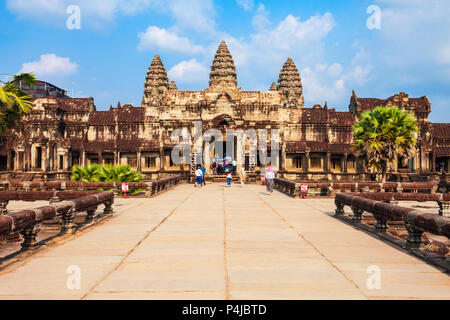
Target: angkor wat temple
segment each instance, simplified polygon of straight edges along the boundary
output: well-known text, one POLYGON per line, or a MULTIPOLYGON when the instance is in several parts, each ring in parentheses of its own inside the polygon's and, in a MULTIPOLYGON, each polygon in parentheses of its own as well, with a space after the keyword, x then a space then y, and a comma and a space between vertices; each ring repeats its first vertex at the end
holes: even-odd
MULTIPOLYGON (((194 122, 201 121, 201 130, 219 129, 225 142, 226 129, 268 129, 266 140, 270 150, 271 143, 276 139, 279 144, 279 159, 278 168, 280 175, 290 179, 319 180, 370 180, 370 172, 352 150, 352 126, 360 113, 379 105, 395 105, 408 110, 416 116, 420 128, 415 155, 404 166, 401 160, 391 168, 391 172, 408 174, 431 173, 444 169, 448 171, 450 162, 450 123, 431 123, 427 120, 432 107, 427 97, 411 98, 405 93, 396 94, 387 99, 359 98, 353 91, 348 112, 341 112, 327 106, 315 105, 311 108, 305 108, 301 78, 298 70, 292 59, 288 58, 279 75, 278 84, 272 83, 268 91, 244 91, 238 87, 236 68, 226 44, 222 41, 212 62, 208 89, 200 91, 179 91, 174 81, 170 83, 164 66, 159 56, 155 56, 147 72, 142 106, 120 105, 107 111, 97 111, 93 98, 62 98, 54 97, 36 98, 31 112, 23 118, 20 126, 0 137, 0 169, 3 175, 20 177, 31 176, 52 179, 67 179, 73 166, 97 163, 108 164, 127 164, 143 173, 145 180, 169 174, 180 173, 188 176, 197 160, 193 151, 198 147, 205 147, 205 141, 192 139, 196 136, 194 122), (182 128, 187 128, 191 136, 189 161, 177 165, 171 157, 171 150, 179 143, 171 138, 173 131, 182 128), (271 138, 270 129, 279 129, 278 138, 271 138)), ((239 165, 245 166, 247 171, 258 174, 263 166, 259 156, 254 157, 250 151, 250 144, 238 142, 235 155, 239 165)), ((203 160, 209 169, 210 158, 207 154, 203 160)), ((211 150, 212 158, 216 151, 211 150)))

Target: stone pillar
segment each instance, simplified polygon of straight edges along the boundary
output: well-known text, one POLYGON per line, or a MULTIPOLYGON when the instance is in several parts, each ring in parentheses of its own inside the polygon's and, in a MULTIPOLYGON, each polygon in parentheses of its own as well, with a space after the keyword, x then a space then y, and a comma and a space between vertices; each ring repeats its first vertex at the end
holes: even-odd
POLYGON ((51 158, 50 151, 50 147, 48 146, 45 147, 45 153, 43 149, 42 155, 43 153, 43 167, 44 165, 43 171, 47 171, 46 172, 50 171, 51 168, 50 163, 50 156, 51 158))
POLYGON ((68 152, 64 154, 63 159, 63 169, 66 171, 70 170, 69 169, 69 152, 68 152))
POLYGON ((12 150, 9 150, 7 154, 7 171, 11 171, 12 170, 11 163, 12 154, 12 150))
POLYGON ((160 148, 160 170, 164 170, 165 165, 164 162, 165 164, 165 160, 164 149, 163 148, 160 148))
POLYGON ((103 161, 102 152, 100 152, 98 153, 99 163, 101 165, 103 165, 103 161))
POLYGON ((309 172, 310 164, 310 155, 309 150, 307 153, 306 151, 305 158, 305 172, 309 172))
POLYGON ((29 147, 25 149, 25 168, 24 168, 26 171, 31 170, 31 147, 29 147))
MULTIPOLYGON (((55 147, 51 147, 51 149, 49 145, 48 150, 48 154, 49 170, 52 171, 58 168, 59 166, 59 159, 55 159, 55 151, 56 153, 55 147)), ((56 158, 58 158, 57 156, 56 158)))
POLYGON ((31 171, 35 171, 36 167, 36 148, 33 144, 30 148, 30 169, 31 171))
POLYGON ((142 161, 141 156, 141 151, 138 151, 137 154, 137 171, 141 171, 141 159, 142 161))
POLYGON ((431 166, 432 172, 436 172, 436 154, 433 150, 432 158, 432 162, 431 166))
POLYGON ((24 167, 24 159, 25 155, 24 151, 18 151, 18 154, 16 156, 17 160, 17 164, 16 171, 23 171, 24 167))
POLYGON ((86 157, 86 153, 84 149, 84 147, 81 151, 81 156, 80 154, 81 158, 81 163, 80 163, 82 167, 86 167, 86 162, 87 164, 86 157))
POLYGON ((344 156, 344 168, 343 172, 346 173, 348 172, 348 153, 345 153, 344 156))
POLYGON ((331 153, 328 152, 326 155, 325 171, 328 172, 330 172, 331 168, 331 153))

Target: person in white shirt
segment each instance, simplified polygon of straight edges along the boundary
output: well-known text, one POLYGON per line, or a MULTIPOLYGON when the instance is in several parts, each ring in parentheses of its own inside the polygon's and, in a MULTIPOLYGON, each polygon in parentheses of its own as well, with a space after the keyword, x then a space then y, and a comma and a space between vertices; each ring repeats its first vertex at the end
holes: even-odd
POLYGON ((267 171, 265 178, 266 182, 266 190, 268 194, 272 195, 274 186, 274 182, 275 174, 273 169, 272 168, 268 168, 267 171))
POLYGON ((231 187, 232 177, 232 175, 230 171, 227 175, 227 187, 231 187))
POLYGON ((202 186, 203 173, 201 169, 199 168, 201 167, 197 167, 197 170, 195 171, 196 179, 195 183, 195 187, 197 187, 197 185, 202 186))

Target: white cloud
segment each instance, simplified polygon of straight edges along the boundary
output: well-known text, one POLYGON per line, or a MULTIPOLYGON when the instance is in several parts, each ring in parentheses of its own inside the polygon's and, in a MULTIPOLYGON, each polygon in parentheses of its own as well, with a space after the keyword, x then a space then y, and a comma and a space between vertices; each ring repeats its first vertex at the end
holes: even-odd
POLYGON ((60 75, 70 75, 76 73, 78 69, 78 64, 71 62, 69 58, 59 57, 54 54, 45 54, 41 56, 39 61, 24 63, 20 72, 26 72, 35 73, 39 77, 51 76, 60 75))
POLYGON ((252 23, 253 27, 257 30, 263 30, 269 27, 270 26, 270 22, 268 18, 269 12, 268 12, 263 4, 260 4, 257 10, 257 12, 252 19, 252 23))
POLYGON ((194 59, 183 61, 173 67, 168 71, 168 75, 171 80, 179 81, 185 83, 196 83, 207 82, 208 78, 209 70, 207 67, 200 63, 194 58, 194 59))
POLYGON ((216 23, 214 19, 216 15, 213 2, 212 0, 192 0, 188 1, 184 0, 171 0, 166 3, 167 8, 169 8, 171 14, 175 20, 177 28, 184 30, 188 29, 207 34, 214 34, 216 31, 216 23))
POLYGON ((382 23, 377 44, 381 46, 385 62, 392 66, 396 66, 400 68, 406 68, 415 64, 425 63, 427 64, 431 63, 444 64, 450 66, 450 62, 448 49, 450 45, 450 18, 450 1, 434 0, 420 1, 422 0, 377 0, 381 8, 381 18, 382 23))
POLYGON ((238 5, 239 5, 243 8, 248 11, 252 10, 254 5, 254 1, 252 0, 237 0, 238 5))
POLYGON ((140 39, 140 42, 138 46, 138 50, 160 49, 164 49, 172 51, 193 54, 204 52, 204 48, 201 46, 193 44, 188 38, 181 37, 174 33, 164 29, 161 29, 155 26, 149 26, 145 32, 141 32, 137 35, 140 39))

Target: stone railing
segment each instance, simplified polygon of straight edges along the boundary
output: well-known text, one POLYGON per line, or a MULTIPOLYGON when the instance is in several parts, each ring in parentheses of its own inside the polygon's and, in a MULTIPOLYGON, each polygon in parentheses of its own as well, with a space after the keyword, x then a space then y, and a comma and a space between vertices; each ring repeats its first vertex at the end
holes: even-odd
MULTIPOLYGON (((435 193, 438 185, 437 182, 431 181, 429 182, 388 182, 386 183, 368 182, 305 182, 308 186, 308 195, 317 196, 334 196, 335 192, 388 192, 423 193, 435 193)), ((275 184, 275 188, 279 190, 290 194, 294 196, 300 196, 300 190, 301 183, 291 180, 281 178, 277 178, 274 180, 275 184)))
POLYGON ((153 196, 178 185, 180 181, 180 175, 175 175, 177 176, 173 176, 166 178, 160 179, 153 182, 151 182, 151 187, 150 194, 148 191, 148 196, 153 196))
MULTIPOLYGON (((80 191, 89 190, 97 190, 101 189, 106 190, 111 190, 116 193, 121 190, 122 182, 83 182, 61 181, 24 181, 12 180, 7 183, 4 188, 11 191, 21 191, 19 190, 28 191, 34 190, 45 191, 53 191, 76 190, 80 191)), ((129 182, 129 189, 141 189, 145 190, 148 196, 152 196, 179 184, 180 179, 179 175, 172 176, 149 182, 129 182)))
POLYGON ((386 192, 384 193, 352 193, 352 195, 378 201, 381 201, 393 204, 398 204, 399 201, 416 201, 421 202, 430 201, 437 202, 439 206, 439 215, 446 217, 450 217, 450 193, 436 193, 432 194, 422 193, 406 193, 400 192, 396 193, 386 192))
POLYGON ((114 193, 110 191, 105 191, 81 197, 75 199, 58 202, 53 203, 49 205, 33 209, 23 210, 17 212, 5 214, 0 216, 0 235, 6 235, 14 232, 18 232, 23 236, 24 240, 21 245, 23 250, 27 250, 36 247, 38 243, 36 239, 37 235, 41 228, 41 223, 45 221, 57 218, 61 218, 61 233, 66 233, 72 230, 75 226, 73 221, 75 216, 79 213, 86 212, 87 214, 85 222, 88 223, 92 222, 96 210, 99 205, 104 205, 104 214, 111 214, 114 201, 114 193))
POLYGON ((300 194, 300 192, 301 184, 294 181, 282 178, 275 178, 274 181, 274 188, 282 192, 286 193, 295 197, 296 196, 300 194))
POLYGON ((340 193, 335 195, 336 215, 341 216, 344 214, 344 206, 348 206, 352 209, 354 221, 359 222, 362 220, 362 214, 365 212, 371 213, 376 219, 375 229, 381 233, 385 233, 387 228, 387 221, 404 221, 405 227, 408 232, 407 247, 416 248, 420 246, 422 233, 426 232, 450 238, 450 218, 444 217, 430 213, 426 213, 417 209, 407 208, 395 205, 382 201, 378 201, 350 194, 340 193))
POLYGON ((50 204, 56 202, 75 199, 80 197, 99 193, 100 191, 0 191, 0 215, 6 214, 8 213, 7 208, 9 201, 50 201, 50 204))

